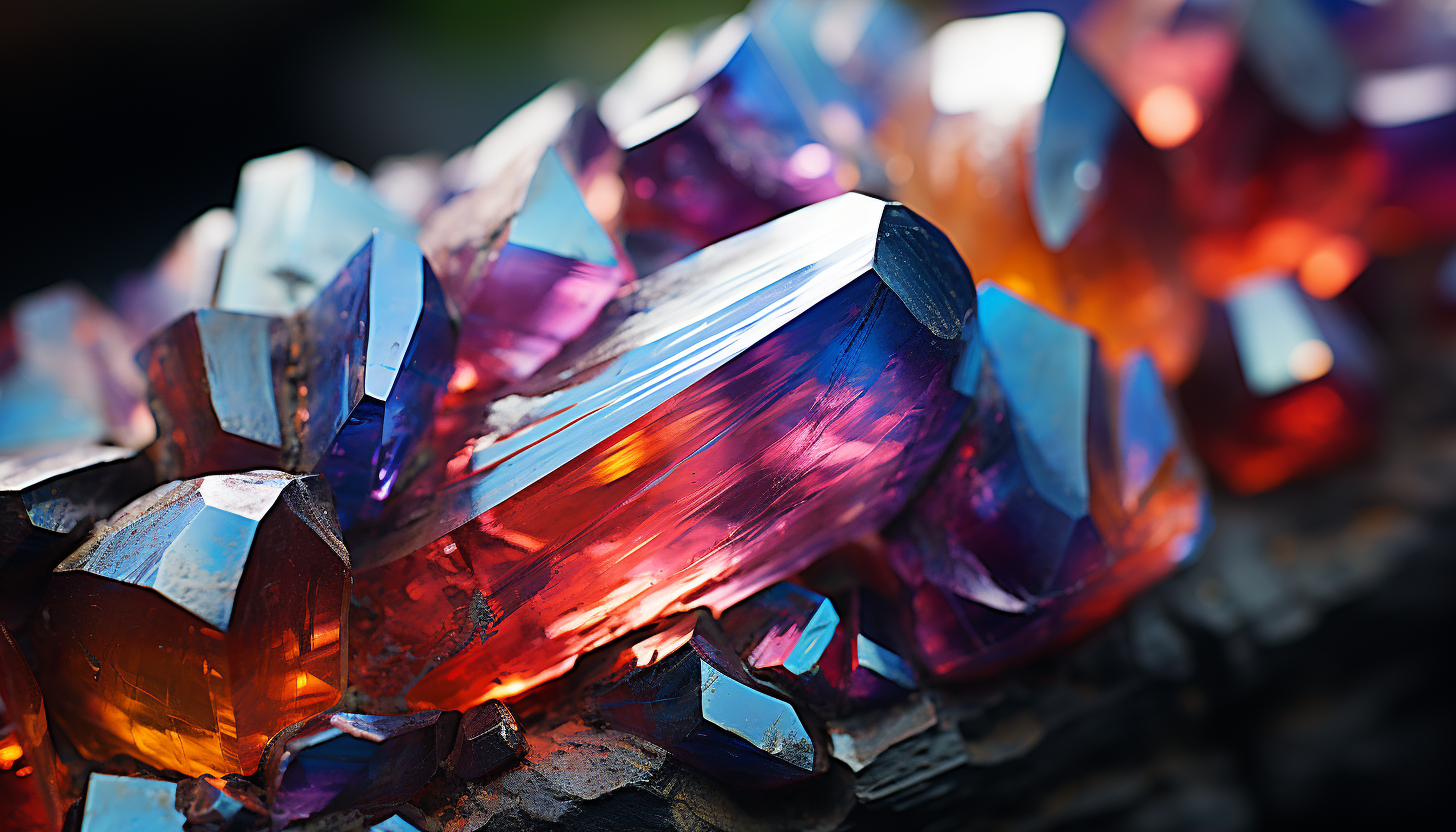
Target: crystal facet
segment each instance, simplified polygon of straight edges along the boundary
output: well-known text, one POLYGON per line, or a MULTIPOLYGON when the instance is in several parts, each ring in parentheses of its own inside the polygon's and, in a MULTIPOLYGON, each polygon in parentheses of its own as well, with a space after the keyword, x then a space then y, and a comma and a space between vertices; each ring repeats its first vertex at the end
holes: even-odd
POLYGON ((981 344, 970 346, 958 376, 962 391, 975 397, 970 417, 939 474, 889 533, 892 564, 909 589, 918 645, 924 664, 939 676, 983 677, 1074 637, 1112 616, 1128 599, 1195 555, 1210 526, 1204 488, 1191 458, 1178 439, 1176 422, 1148 357, 1131 355, 1112 374, 1103 371, 1096 343, 1083 331, 993 285, 984 285, 980 302, 981 344))
POLYGON ((240 778, 201 777, 188 779, 177 784, 176 807, 186 818, 185 832, 248 832, 259 828, 267 821, 268 813, 260 791, 251 783, 240 778))
POLYGON ((24 658, 4 623, 0 621, 0 807, 4 808, 0 821, 0 829, 39 832, 58 832, 65 809, 61 793, 61 777, 48 729, 46 714, 39 688, 24 658))
POLYGON ((877 529, 897 511, 954 431, 950 371, 959 354, 962 324, 975 306, 968 273, 943 236, 903 207, 850 194, 800 211, 706 250, 642 280, 608 307, 596 326, 538 375, 539 383, 495 404, 467 476, 446 488, 398 533, 360 543, 351 681, 373 695, 406 693, 412 704, 459 708, 521 690, 564 672, 576 655, 676 609, 702 605, 721 610, 841 543, 877 529))
POLYGON ((466 710, 461 716, 458 733, 445 765, 454 775, 463 779, 484 778, 520 759, 526 750, 525 741, 511 712, 501 702, 491 700, 466 710))
POLYGON ((169 483, 139 499, 102 525, 83 547, 56 568, 35 633, 38 650, 47 657, 40 674, 56 724, 84 756, 100 761, 119 753, 192 776, 253 771, 269 737, 285 726, 334 704, 343 686, 346 647, 344 628, 350 590, 349 559, 339 538, 325 483, 318 477, 260 471, 169 483))
POLYGON ((828 759, 792 705, 753 681, 726 643, 726 639, 708 614, 699 611, 666 623, 622 651, 588 698, 589 707, 610 727, 648 739, 682 761, 735 785, 763 788, 797 782, 823 769, 828 759))
POLYGON ((80 832, 147 832, 183 829, 186 818, 175 806, 177 787, 175 783, 138 777, 116 776, 93 772, 88 779, 80 832))

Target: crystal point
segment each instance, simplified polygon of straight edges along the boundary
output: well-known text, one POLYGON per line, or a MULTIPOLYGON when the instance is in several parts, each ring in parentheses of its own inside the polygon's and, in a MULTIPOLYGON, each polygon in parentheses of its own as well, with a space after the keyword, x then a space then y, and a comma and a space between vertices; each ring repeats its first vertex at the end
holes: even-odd
POLYGON ((520 759, 526 751, 525 740, 511 712, 499 701, 491 700, 468 709, 461 716, 459 728, 453 747, 445 764, 450 771, 462 779, 478 779, 487 777, 520 759))

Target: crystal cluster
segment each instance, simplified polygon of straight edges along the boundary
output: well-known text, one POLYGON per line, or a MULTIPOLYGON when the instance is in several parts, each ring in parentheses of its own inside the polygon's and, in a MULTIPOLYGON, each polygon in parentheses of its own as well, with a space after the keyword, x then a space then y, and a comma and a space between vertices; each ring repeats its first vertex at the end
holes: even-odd
POLYGON ((1010 670, 1094 629, 1196 554, 1211 528, 1210 496, 1193 449, 1230 491, 1249 495, 1349 461, 1371 448, 1378 429, 1377 348, 1358 317, 1367 264, 1412 253, 1447 266, 1435 293, 1456 299, 1456 92, 1451 35, 1423 4, 1105 0, 1064 4, 976 1, 927 37, 908 9, 882 0, 757 0, 740 16, 665 33, 598 97, 574 81, 552 85, 456 156, 395 158, 369 175, 305 148, 244 164, 234 207, 201 214, 159 261, 117 284, 114 314, 76 286, 21 298, 0 324, 0 768, 1 829, 154 829, 232 832, 344 826, 394 832, 461 827, 451 812, 489 780, 539 777, 561 736, 637 750, 687 777, 798 796, 833 785, 831 756, 859 771, 900 724, 931 725, 944 688, 1010 670))

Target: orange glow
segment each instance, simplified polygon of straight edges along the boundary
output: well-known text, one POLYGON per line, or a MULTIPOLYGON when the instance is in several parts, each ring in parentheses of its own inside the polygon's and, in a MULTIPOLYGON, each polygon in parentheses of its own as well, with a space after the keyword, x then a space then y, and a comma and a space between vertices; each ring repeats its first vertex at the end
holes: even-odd
POLYGON ((17 760, 23 756, 24 752, 16 736, 13 734, 0 741, 0 770, 9 770, 17 760))
POLYGON ((1136 108, 1135 120, 1144 137, 1154 146, 1166 149, 1175 147, 1187 141, 1202 125, 1203 118, 1195 98, 1186 88, 1172 84, 1166 84, 1154 88, 1146 94, 1136 108))
POLYGON ((1320 298, 1330 298, 1339 294, 1362 272, 1368 261, 1367 252, 1360 242, 1351 237, 1342 235, 1328 238, 1317 245, 1305 258, 1299 268, 1299 283, 1310 295, 1320 298))
POLYGON ((450 393, 460 393, 474 389, 479 380, 477 371, 468 361, 457 360, 456 369, 447 385, 450 393))

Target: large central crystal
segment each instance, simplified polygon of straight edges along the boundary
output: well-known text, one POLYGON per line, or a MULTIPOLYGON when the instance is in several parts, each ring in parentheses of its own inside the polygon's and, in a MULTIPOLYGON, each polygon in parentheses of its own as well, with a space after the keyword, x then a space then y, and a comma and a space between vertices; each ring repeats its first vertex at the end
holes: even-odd
POLYGON ((417 519, 394 535, 367 542, 358 549, 352 681, 370 694, 405 694, 410 704, 453 708, 520 691, 569 669, 578 654, 668 613, 701 605, 720 610, 799 568, 833 546, 878 529, 896 513, 955 432, 958 408, 949 377, 960 352, 959 333, 975 305, 969 274, 943 235, 901 206, 854 194, 811 206, 704 250, 638 282, 606 308, 595 326, 526 384, 494 405, 467 474, 417 510, 417 519))

